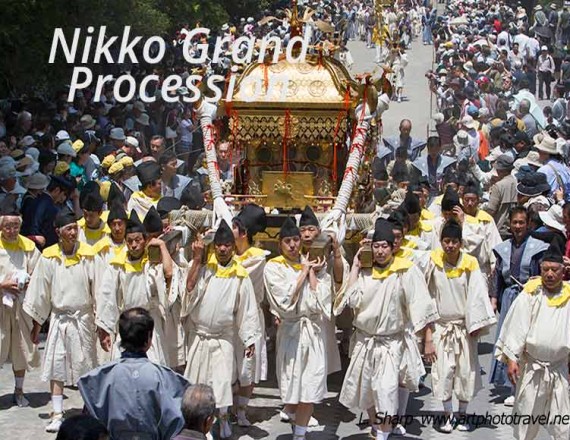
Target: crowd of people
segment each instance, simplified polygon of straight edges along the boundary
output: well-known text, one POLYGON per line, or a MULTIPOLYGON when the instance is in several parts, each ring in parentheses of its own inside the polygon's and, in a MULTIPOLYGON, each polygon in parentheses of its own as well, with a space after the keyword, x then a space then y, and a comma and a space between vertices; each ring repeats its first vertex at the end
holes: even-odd
MULTIPOLYGON (((385 25, 379 26, 373 4, 328 2, 304 11, 303 24, 314 32, 312 42, 324 42, 330 35, 316 25, 318 19, 335 27, 342 35, 336 55, 351 68, 345 40, 360 39, 377 50, 377 62, 394 73, 394 100, 402 101, 407 49, 414 38, 434 46, 437 67, 426 74, 437 105, 434 136, 416 137, 410 119, 402 119, 398 132, 381 138, 369 173, 374 186, 373 228, 365 232, 354 255, 349 255, 335 233, 323 227, 309 205, 280 225, 277 257, 255 243, 268 224, 266 208, 250 203, 231 216, 199 230, 173 221, 172 213, 213 207, 201 120, 207 116, 202 102, 194 106, 115 102, 111 87, 97 103, 87 91, 68 104, 62 92, 52 105, 31 100, 12 101, 2 112, 0 155, 0 365, 10 360, 15 377, 14 403, 21 408, 30 404, 24 393, 25 372, 40 365, 39 342, 44 343, 41 378, 50 384, 52 414, 46 429, 64 440, 84 429, 98 438, 204 439, 211 431, 221 438, 231 438, 233 423, 249 428, 248 405, 257 385, 268 379, 268 356, 275 356, 275 372, 283 408, 279 418, 292 424, 293 440, 304 440, 308 427, 318 424, 312 410, 325 399, 328 375, 341 371, 341 352, 349 358, 339 397, 342 406, 368 414, 373 439, 407 434, 403 422, 410 394, 419 391, 431 364, 431 387, 447 418, 438 429, 446 433, 471 430, 467 407, 482 387, 478 341, 493 329, 496 339, 489 379, 498 389, 509 388, 503 403, 521 416, 564 415, 570 411, 568 388, 570 259, 567 230, 570 226, 570 169, 567 164, 570 136, 566 94, 570 89, 570 64, 565 54, 570 15, 553 4, 548 14, 538 7, 532 12, 498 3, 450 1, 443 11, 414 4, 385 9, 385 25), (64 388, 78 385, 88 414, 64 420, 64 388), (343 329, 345 345, 336 339, 341 317, 351 323, 343 329), (331 244, 320 253, 314 250, 324 236, 331 244), (538 101, 551 98, 551 84, 555 81, 553 105, 538 101), (174 245, 166 238, 171 231, 180 234, 174 245)), ((291 34, 287 13, 276 13, 265 20, 244 19, 237 25, 227 24, 219 31, 230 36, 275 34, 287 41, 291 34)), ((222 181, 233 182, 235 159, 221 123, 216 141, 217 171, 222 181)), ((179 52, 186 25, 174 39, 173 56, 163 70, 189 76, 179 52)), ((535 439, 539 423, 515 424, 515 438, 535 439)), ((568 425, 552 423, 544 426, 554 438, 568 438, 568 425)), ((208 61, 203 68, 228 72, 230 53, 217 64, 208 61)), ((182 97, 190 91, 183 87, 175 92, 182 97)))

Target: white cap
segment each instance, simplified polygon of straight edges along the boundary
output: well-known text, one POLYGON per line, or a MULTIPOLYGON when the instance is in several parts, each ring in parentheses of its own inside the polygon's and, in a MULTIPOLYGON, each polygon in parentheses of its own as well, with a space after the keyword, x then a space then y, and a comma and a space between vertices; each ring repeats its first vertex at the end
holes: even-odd
POLYGON ((70 136, 68 132, 64 130, 59 130, 61 131, 58 131, 55 137, 56 141, 58 141, 71 140, 70 136))
POLYGON ((26 136, 25 136, 18 142, 18 146, 24 148, 26 148, 36 143, 35 139, 32 136, 28 135, 26 136))
POLYGON ((139 143, 137 139, 135 137, 131 136, 127 136, 125 140, 125 144, 127 144, 132 147, 137 149, 138 151, 139 147, 139 143))
POLYGON ((545 45, 544 44, 541 48, 541 51, 548 51, 548 47, 545 45))

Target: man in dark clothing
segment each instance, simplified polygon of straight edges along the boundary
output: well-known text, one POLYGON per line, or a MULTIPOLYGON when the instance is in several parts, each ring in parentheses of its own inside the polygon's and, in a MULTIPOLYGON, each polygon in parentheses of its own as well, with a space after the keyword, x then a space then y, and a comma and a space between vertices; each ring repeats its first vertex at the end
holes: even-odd
POLYGON ((45 192, 39 195, 34 202, 34 207, 29 211, 34 214, 30 216, 24 216, 21 230, 22 235, 26 236, 36 243, 41 250, 59 242, 55 229, 54 222, 56 216, 70 194, 75 188, 74 182, 58 176, 52 176, 49 184, 45 192))

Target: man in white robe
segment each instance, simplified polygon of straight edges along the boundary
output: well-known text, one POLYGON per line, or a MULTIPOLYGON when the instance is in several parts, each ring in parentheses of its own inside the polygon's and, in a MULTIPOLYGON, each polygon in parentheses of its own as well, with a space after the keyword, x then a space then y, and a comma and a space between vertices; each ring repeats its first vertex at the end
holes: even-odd
POLYGON ((6 204, 6 198, 0 211, 0 294, 2 301, 0 305, 0 368, 10 358, 15 379, 15 386, 13 398, 15 404, 20 407, 28 406, 29 402, 23 392, 23 387, 26 370, 39 366, 39 354, 37 348, 31 341, 32 319, 23 310, 22 305, 24 300, 29 279, 32 274, 40 255, 34 243, 27 238, 19 235, 22 220, 18 213, 15 203, 6 204))
POLYGON ((201 264, 205 245, 200 239, 193 243, 193 260, 188 273, 186 294, 183 300, 182 315, 186 320, 188 350, 186 370, 184 376, 192 383, 202 383, 212 386, 216 399, 216 406, 219 410, 221 419, 220 434, 222 438, 230 438, 232 434, 228 416, 228 409, 233 403, 232 384, 237 366, 235 350, 241 350, 243 346, 236 347, 234 334, 236 331, 245 349, 245 356, 253 357, 255 353, 255 345, 262 333, 257 304, 252 282, 245 268, 234 259, 235 243, 233 232, 224 220, 214 235, 214 253, 210 256, 206 265, 201 264))
POLYGON ((568 363, 570 351, 570 284, 564 281, 564 261, 560 251, 556 246, 552 246, 545 252, 541 265, 541 277, 531 278, 512 304, 503 323, 499 337, 496 344, 495 357, 502 362, 507 364, 507 375, 516 388, 513 416, 531 417, 531 423, 514 423, 514 438, 521 440, 530 440, 537 437, 540 425, 539 416, 550 418, 543 426, 554 439, 567 439, 570 434, 569 424, 561 422, 561 417, 566 417, 570 411, 569 386, 568 376, 569 372, 568 363))
POLYGON ((154 161, 146 161, 137 166, 136 170, 138 178, 140 182, 140 190, 133 192, 128 202, 127 208, 127 212, 136 211, 139 218, 144 219, 149 210, 152 206, 156 207, 161 197, 161 173, 160 166, 154 161))
POLYGON ((263 208, 254 204, 249 204, 244 206, 240 212, 233 220, 232 225, 236 246, 236 253, 234 257, 247 271, 252 282, 255 294, 262 335, 256 342, 255 355, 250 358, 244 355, 245 347, 237 348, 241 346, 241 342, 236 336, 236 351, 237 371, 239 384, 238 397, 238 408, 237 415, 238 425, 247 427, 251 425, 246 415, 246 410, 255 385, 261 381, 267 380, 267 372, 268 366, 264 312, 262 308, 262 303, 265 298, 265 287, 263 281, 263 276, 266 260, 270 252, 259 248, 252 245, 254 235, 265 230, 267 223, 266 215, 263 208))
POLYGON ((118 342, 112 347, 111 342, 117 334, 117 327, 119 316, 123 311, 136 307, 142 307, 149 311, 154 321, 153 343, 148 353, 149 360, 159 364, 169 365, 166 345, 170 342, 165 339, 164 325, 167 302, 167 282, 172 276, 172 261, 163 241, 157 238, 148 239, 145 229, 135 211, 131 211, 126 230, 126 248, 111 259, 102 278, 97 294, 96 324, 98 328, 102 347, 106 350, 112 350, 112 358, 116 360, 120 356, 118 342), (156 246, 160 249, 161 263, 150 263, 148 256, 148 246, 156 246))
POLYGON ((422 250, 426 250, 431 248, 433 241, 433 226, 432 221, 421 219, 422 211, 420 200, 417 195, 410 191, 407 191, 402 207, 409 213, 409 229, 405 239, 414 244, 414 247, 422 250))
POLYGON ((355 256, 346 291, 335 302, 334 313, 339 314, 345 306, 351 307, 355 312, 354 321, 355 331, 353 343, 354 347, 339 399, 342 404, 350 408, 357 408, 368 411, 377 440, 386 440, 391 432, 391 417, 398 416, 400 369, 406 349, 405 327, 411 322, 413 333, 421 333, 432 322, 438 318, 437 312, 429 295, 423 274, 410 260, 393 256, 393 247, 395 239, 391 223, 379 218, 376 223, 372 240, 372 248, 374 259, 374 268, 363 269, 360 262, 361 249, 355 256))
POLYGON ((478 358, 477 343, 479 334, 496 322, 488 294, 487 284, 475 258, 461 250, 462 242, 462 228, 454 219, 450 219, 442 228, 441 237, 441 248, 432 251, 427 277, 429 290, 435 301, 440 317, 436 322, 434 331, 428 328, 426 332, 425 349, 426 359, 432 363, 432 384, 435 397, 442 401, 447 421, 439 428, 444 432, 451 433, 455 427, 461 431, 469 431, 470 427, 465 419, 468 403, 482 387, 480 366, 478 358), (452 399, 454 395, 459 401, 459 421, 453 419, 452 399))
POLYGON ((41 325, 50 317, 50 326, 44 352, 42 380, 50 382, 53 412, 50 422, 46 428, 48 432, 58 432, 63 419, 63 385, 75 385, 80 376, 96 367, 96 337, 94 315, 95 291, 95 253, 89 245, 77 241, 78 233, 77 219, 71 210, 65 206, 58 214, 55 220, 55 226, 59 239, 59 243, 44 249, 30 280, 23 307, 25 312, 33 318, 32 342, 38 344, 41 325))
POLYGON ((330 319, 332 308, 332 293, 330 276, 325 269, 325 261, 321 259, 310 261, 301 255, 301 240, 300 231, 289 216, 281 227, 279 238, 279 245, 282 255, 268 261, 265 267, 264 276, 266 292, 272 311, 280 320, 277 336, 276 351, 276 370, 281 399, 291 409, 290 420, 295 423, 293 439, 300 440, 305 439, 305 433, 313 412, 313 405, 320 402, 325 396, 327 389, 326 381, 327 373, 326 360, 324 319, 330 319))

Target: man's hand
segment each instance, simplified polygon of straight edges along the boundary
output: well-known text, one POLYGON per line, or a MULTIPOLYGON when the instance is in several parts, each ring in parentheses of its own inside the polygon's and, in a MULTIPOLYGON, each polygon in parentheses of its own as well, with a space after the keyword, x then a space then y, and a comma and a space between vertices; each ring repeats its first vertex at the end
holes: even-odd
POLYGON ((311 262, 311 269, 316 273, 320 272, 325 265, 325 259, 320 257, 318 257, 317 260, 311 262))
POLYGON ((517 385, 516 384, 520 376, 520 372, 518 363, 515 361, 509 359, 508 361, 507 368, 507 375, 509 379, 513 385, 517 385))
POLYGON ((494 313, 496 313, 498 306, 498 301, 496 297, 492 297, 490 298, 492 307, 494 313))
POLYGON ((431 364, 435 363, 437 359, 437 357, 434 344, 432 340, 426 340, 424 344, 424 356, 427 362, 431 364))
MULTIPOLYGON (((353 268, 360 270, 362 266, 362 264, 360 260, 360 255, 364 247, 360 247, 353 259, 353 268)), ((362 242, 361 241, 361 246, 362 246, 362 242)))
POLYGON ((100 328, 97 329, 101 346, 104 351, 109 352, 111 349, 112 344, 110 335, 104 330, 100 328))
POLYGON ((8 292, 13 294, 17 294, 21 292, 20 291, 18 287, 18 282, 14 280, 11 278, 7 278, 1 283, 0 284, 0 289, 1 289, 8 292))
POLYGON ((31 333, 31 340, 34 345, 38 345, 40 341, 39 340, 39 336, 41 329, 41 325, 38 323, 34 321, 33 323, 33 327, 31 333))
POLYGON ((150 239, 148 243, 147 244, 147 248, 152 246, 161 247, 165 245, 165 243, 162 239, 158 238, 155 237, 155 238, 150 239))
POLYGON ((201 235, 198 235, 197 239, 192 243, 192 246, 193 260, 198 261, 200 262, 205 251, 205 244, 203 240, 201 235))
POLYGON ((252 358, 255 354, 255 346, 256 345, 252 344, 246 348, 245 351, 245 357, 248 358, 252 358))
POLYGON ((465 217, 464 211, 463 211, 459 205, 457 205, 453 208, 452 212, 455 217, 460 224, 463 225, 465 217))

